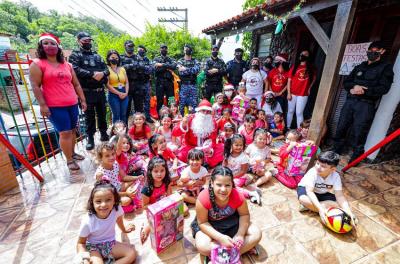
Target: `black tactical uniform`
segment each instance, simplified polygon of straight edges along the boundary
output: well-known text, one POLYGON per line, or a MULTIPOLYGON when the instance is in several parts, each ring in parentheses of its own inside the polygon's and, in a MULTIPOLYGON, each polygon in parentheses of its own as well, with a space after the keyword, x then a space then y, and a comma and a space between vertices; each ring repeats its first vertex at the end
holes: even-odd
MULTIPOLYGON (((159 63, 164 64, 160 67, 155 67, 154 65, 155 75, 156 94, 157 100, 157 112, 160 110, 163 104, 164 95, 166 95, 167 100, 175 95, 174 94, 173 74, 170 72, 175 70, 177 65, 175 61, 171 58, 165 55, 160 56, 155 58, 153 62, 154 64, 159 63)), ((161 49, 166 48, 166 45, 161 45, 161 49)))
POLYGON ((83 90, 87 104, 87 110, 85 111, 86 127, 86 131, 88 138, 88 144, 91 143, 92 147, 87 149, 93 149, 94 145, 93 137, 96 131, 96 116, 98 127, 101 133, 101 140, 107 140, 108 138, 106 131, 107 130, 106 115, 106 100, 104 88, 108 80, 107 77, 109 73, 108 69, 103 59, 96 52, 82 48, 79 50, 74 50, 69 58, 69 62, 71 63, 83 90), (99 81, 95 80, 93 77, 94 72, 104 72, 104 77, 99 81))
POLYGON ((242 56, 236 56, 237 51, 238 52, 243 53, 243 50, 241 48, 235 49, 235 57, 234 59, 227 62, 227 76, 228 82, 232 84, 237 90, 238 86, 242 79, 242 75, 249 69, 247 61, 242 60, 242 56))
POLYGON ((334 147, 336 152, 341 153, 345 141, 345 137, 349 128, 352 128, 352 139, 354 151, 351 160, 353 160, 364 153, 364 147, 370 127, 374 118, 376 104, 382 95, 386 94, 389 90, 393 81, 393 74, 392 65, 388 63, 379 60, 370 64, 366 61, 355 67, 343 83, 344 89, 348 91, 347 99, 343 107, 334 139, 335 143, 334 147), (351 94, 350 91, 356 84, 367 88, 364 94, 351 94))
MULTIPOLYGON (((216 56, 212 56, 206 60, 205 67, 206 78, 205 89, 205 98, 210 101, 211 97, 216 94, 222 92, 223 83, 222 80, 223 78, 226 74, 226 65, 223 60, 216 56), (218 72, 214 73, 209 73, 208 71, 212 69, 218 69, 218 72)), ((218 48, 219 49, 217 46, 213 46, 213 50, 218 48)))

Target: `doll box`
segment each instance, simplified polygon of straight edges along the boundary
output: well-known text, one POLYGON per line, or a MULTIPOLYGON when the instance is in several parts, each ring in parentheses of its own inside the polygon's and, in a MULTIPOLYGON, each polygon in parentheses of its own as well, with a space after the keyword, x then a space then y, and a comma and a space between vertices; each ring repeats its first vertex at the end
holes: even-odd
POLYGON ((184 216, 184 209, 183 200, 180 194, 175 193, 147 207, 147 216, 150 226, 151 230, 150 235, 151 240, 151 244, 153 248, 158 254, 173 244, 177 241, 183 238, 184 216))
POLYGON ((286 174, 290 176, 303 176, 305 173, 308 167, 310 161, 316 152, 318 148, 316 145, 311 145, 303 143, 302 143, 297 146, 293 148, 291 152, 289 153, 287 165, 285 171, 286 174))

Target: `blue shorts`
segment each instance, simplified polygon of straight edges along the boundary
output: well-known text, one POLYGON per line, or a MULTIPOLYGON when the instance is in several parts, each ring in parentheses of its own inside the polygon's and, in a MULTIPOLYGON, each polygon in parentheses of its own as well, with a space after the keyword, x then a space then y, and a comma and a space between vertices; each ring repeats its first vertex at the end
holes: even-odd
POLYGON ((51 114, 49 118, 54 127, 58 132, 69 131, 74 129, 77 127, 78 115, 79 113, 78 104, 75 105, 63 107, 49 107, 50 112, 51 114))

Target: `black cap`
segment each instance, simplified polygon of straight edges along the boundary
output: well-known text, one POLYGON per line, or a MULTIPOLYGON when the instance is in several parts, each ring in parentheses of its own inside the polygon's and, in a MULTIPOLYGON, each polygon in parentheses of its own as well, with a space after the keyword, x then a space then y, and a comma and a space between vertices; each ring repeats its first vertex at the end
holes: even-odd
POLYGON ((135 46, 133 41, 131 40, 126 40, 124 43, 125 46, 129 44, 133 44, 131 45, 135 46))
POLYGON ((216 49, 215 48, 219 50, 219 46, 218 45, 214 45, 213 44, 212 49, 216 49))
POLYGON ((184 47, 188 48, 192 50, 194 49, 190 46, 192 45, 186 44, 185 43, 184 47))
POLYGON ((162 44, 161 43, 160 48, 168 48, 166 44, 162 44))
POLYGON ((235 52, 242 52, 243 54, 243 49, 241 48, 237 48, 236 47, 235 52))
POLYGON ((145 46, 143 45, 138 45, 138 48, 140 48, 144 49, 145 52, 147 52, 147 50, 145 46))
POLYGON ((77 39, 80 40, 84 38, 88 38, 92 39, 89 33, 85 32, 79 32, 77 35, 77 39))

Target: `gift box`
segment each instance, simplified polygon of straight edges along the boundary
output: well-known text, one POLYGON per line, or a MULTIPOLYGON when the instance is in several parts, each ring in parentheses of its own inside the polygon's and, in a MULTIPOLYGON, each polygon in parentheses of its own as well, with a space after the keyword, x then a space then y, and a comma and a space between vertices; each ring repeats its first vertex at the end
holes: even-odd
POLYGON ((286 169, 285 168, 285 173, 290 176, 303 176, 305 173, 308 167, 310 161, 316 152, 318 148, 316 145, 312 145, 304 143, 302 143, 297 146, 293 148, 288 157, 286 169))
POLYGON ((173 244, 177 241, 183 238, 184 218, 184 209, 183 198, 177 193, 176 193, 164 198, 157 202, 147 207, 147 216, 150 226, 151 230, 150 235, 151 240, 151 244, 153 248, 158 254, 173 244))

